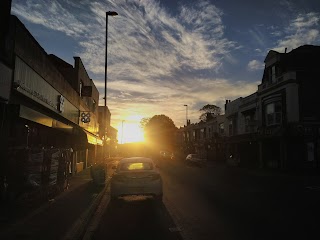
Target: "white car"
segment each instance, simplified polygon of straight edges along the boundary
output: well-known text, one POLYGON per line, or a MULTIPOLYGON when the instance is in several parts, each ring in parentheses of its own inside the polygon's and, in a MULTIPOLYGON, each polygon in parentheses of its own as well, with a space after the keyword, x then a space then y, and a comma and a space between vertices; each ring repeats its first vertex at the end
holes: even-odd
POLYGON ((119 197, 131 195, 142 195, 153 196, 156 201, 162 201, 163 192, 162 185, 162 179, 155 164, 152 159, 143 157, 132 157, 130 158, 125 158, 120 160, 117 166, 114 174, 111 179, 110 191, 111 199, 115 200, 119 197))
POLYGON ((193 164, 201 166, 202 165, 206 162, 206 159, 202 157, 198 154, 188 154, 186 158, 186 162, 189 164, 193 164))

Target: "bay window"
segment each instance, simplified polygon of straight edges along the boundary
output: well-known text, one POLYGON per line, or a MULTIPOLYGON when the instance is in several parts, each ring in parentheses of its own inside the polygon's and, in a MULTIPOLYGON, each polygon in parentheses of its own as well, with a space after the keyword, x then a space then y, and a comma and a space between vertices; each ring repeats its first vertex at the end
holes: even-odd
POLYGON ((282 123, 282 105, 280 101, 276 102, 274 102, 270 103, 265 106, 265 115, 266 125, 268 126, 273 125, 277 125, 282 123))

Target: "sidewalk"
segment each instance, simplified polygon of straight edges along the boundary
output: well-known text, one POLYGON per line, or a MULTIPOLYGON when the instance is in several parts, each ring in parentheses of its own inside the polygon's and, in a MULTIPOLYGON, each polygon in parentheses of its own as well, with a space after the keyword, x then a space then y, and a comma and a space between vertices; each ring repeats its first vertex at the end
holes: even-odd
POLYGON ((81 234, 81 229, 75 230, 70 228, 78 221, 77 227, 80 228, 79 219, 85 220, 89 220, 90 216, 94 212, 95 208, 100 200, 107 185, 103 186, 96 186, 93 182, 90 175, 90 168, 87 168, 78 174, 70 179, 70 185, 69 189, 59 195, 55 198, 28 212, 26 209, 22 210, 26 212, 13 214, 18 219, 13 219, 10 224, 0 228, 0 239, 28 239, 32 240, 41 239, 77 239, 81 234), (25 214, 22 218, 21 214, 25 214))

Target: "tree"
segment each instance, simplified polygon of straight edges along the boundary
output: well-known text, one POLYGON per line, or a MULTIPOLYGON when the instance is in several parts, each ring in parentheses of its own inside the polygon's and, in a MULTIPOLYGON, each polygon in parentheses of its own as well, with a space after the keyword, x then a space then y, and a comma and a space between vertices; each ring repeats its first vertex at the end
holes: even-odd
POLYGON ((143 130, 144 129, 146 125, 149 121, 151 118, 142 118, 140 122, 140 126, 143 130))
POLYGON ((213 117, 221 114, 221 108, 215 105, 208 104, 204 106, 199 110, 201 114, 199 118, 201 121, 205 122, 211 119, 213 119, 213 117))
POLYGON ((143 118, 140 123, 144 130, 145 135, 145 139, 150 146, 152 146, 153 150, 162 150, 164 149, 173 150, 175 143, 175 133, 177 129, 172 119, 165 115, 156 115, 151 118, 143 118))

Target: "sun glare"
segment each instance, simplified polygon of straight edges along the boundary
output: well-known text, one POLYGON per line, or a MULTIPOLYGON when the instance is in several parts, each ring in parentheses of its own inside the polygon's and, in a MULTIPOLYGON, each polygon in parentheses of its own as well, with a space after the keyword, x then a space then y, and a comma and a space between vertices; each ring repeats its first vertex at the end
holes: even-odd
POLYGON ((138 123, 132 123, 123 121, 123 123, 120 123, 118 129, 118 141, 120 144, 125 143, 140 142, 144 141, 144 136, 143 131, 140 127, 140 124, 138 123))

